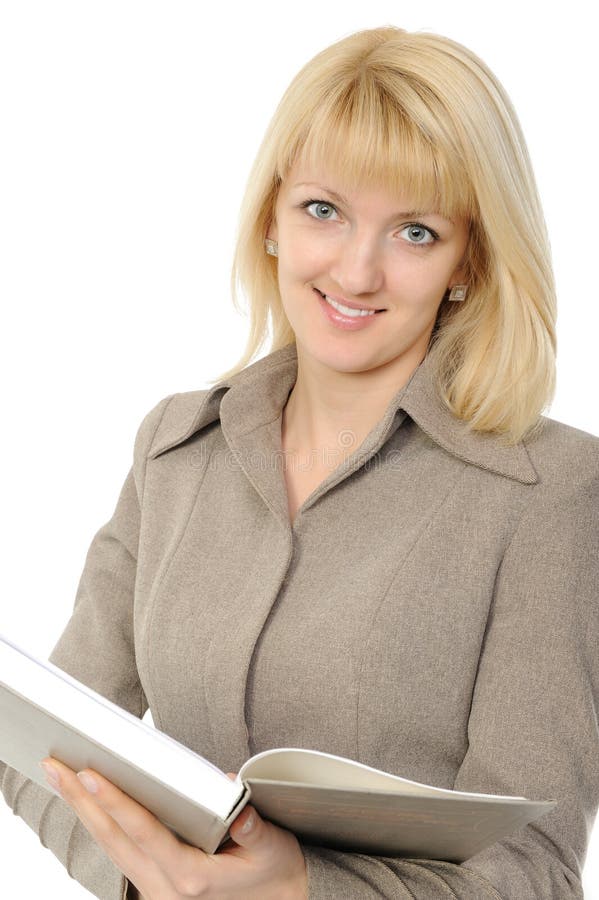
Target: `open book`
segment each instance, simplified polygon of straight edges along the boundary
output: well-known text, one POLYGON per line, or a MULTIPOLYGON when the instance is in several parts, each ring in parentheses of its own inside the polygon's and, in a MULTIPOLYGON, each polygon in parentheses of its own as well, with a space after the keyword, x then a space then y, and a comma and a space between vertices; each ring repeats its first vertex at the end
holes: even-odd
POLYGON ((273 749, 255 755, 244 764, 234 781, 201 756, 102 697, 48 662, 41 662, 0 636, 0 759, 50 791, 38 763, 46 756, 55 757, 77 771, 89 767, 96 770, 150 810, 184 840, 212 854, 226 838, 229 826, 249 801, 263 817, 294 832, 305 843, 377 855, 440 859, 459 863, 552 809, 557 801, 534 801, 521 797, 462 792, 422 784, 333 755, 305 749, 273 749))

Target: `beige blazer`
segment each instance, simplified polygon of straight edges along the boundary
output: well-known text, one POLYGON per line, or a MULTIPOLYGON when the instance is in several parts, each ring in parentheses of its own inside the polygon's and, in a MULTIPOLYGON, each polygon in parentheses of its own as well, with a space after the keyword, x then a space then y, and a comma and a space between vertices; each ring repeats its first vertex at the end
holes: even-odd
MULTIPOLYGON (((455 789, 559 800, 555 810, 460 865, 426 860, 384 859, 305 846, 311 900, 358 898, 552 900, 582 897, 581 870, 599 799, 599 618, 598 613, 599 439, 548 418, 538 439, 509 449, 492 436, 471 435, 438 401, 425 359, 360 447, 313 491, 290 527, 281 453, 281 413, 298 371, 295 347, 290 344, 213 389, 169 395, 145 416, 136 436, 133 464, 110 521, 98 531, 88 551, 72 617, 52 656, 54 662, 138 716, 150 706, 156 725, 227 770, 236 770, 250 754, 275 746, 310 747, 349 757, 418 781, 455 789)), ((127 884, 62 802, 3 766, 3 795, 75 877, 99 898, 121 898, 127 884)))

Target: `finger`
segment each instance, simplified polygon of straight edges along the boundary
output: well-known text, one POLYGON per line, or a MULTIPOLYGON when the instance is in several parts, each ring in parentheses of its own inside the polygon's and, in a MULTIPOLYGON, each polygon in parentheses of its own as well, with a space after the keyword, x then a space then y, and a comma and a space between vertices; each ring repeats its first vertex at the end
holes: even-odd
POLYGON ((98 773, 92 770, 87 769, 79 773, 79 778, 93 797, 94 801, 113 819, 134 844, 148 858, 152 859, 170 885, 187 884, 188 878, 194 880, 202 878, 201 870, 208 856, 204 852, 181 841, 154 815, 98 773))
POLYGON ((47 758, 42 765, 49 783, 71 807, 92 837, 130 881, 137 885, 143 885, 144 879, 155 867, 142 851, 125 833, 114 819, 98 805, 73 771, 62 763, 52 758, 47 758))
POLYGON ((255 849, 266 836, 267 831, 266 824, 256 811, 251 805, 247 805, 242 811, 229 828, 229 833, 231 837, 239 846, 250 849, 255 849))
POLYGON ((78 772, 78 778, 86 791, 93 799, 120 827, 137 846, 152 857, 156 857, 156 849, 161 848, 163 853, 175 853, 184 846, 165 825, 143 806, 98 773, 89 769, 78 772))

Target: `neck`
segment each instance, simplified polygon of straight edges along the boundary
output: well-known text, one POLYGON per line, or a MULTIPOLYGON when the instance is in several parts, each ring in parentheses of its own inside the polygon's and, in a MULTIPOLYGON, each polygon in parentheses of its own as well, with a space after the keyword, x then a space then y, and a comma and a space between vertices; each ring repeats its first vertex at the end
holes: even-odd
POLYGON ((391 400, 410 378, 422 359, 417 357, 406 357, 367 371, 349 372, 334 370, 305 355, 297 346, 298 367, 296 381, 283 411, 282 430, 284 446, 288 449, 307 453, 312 450, 326 447, 351 453, 358 447, 383 416, 391 400))

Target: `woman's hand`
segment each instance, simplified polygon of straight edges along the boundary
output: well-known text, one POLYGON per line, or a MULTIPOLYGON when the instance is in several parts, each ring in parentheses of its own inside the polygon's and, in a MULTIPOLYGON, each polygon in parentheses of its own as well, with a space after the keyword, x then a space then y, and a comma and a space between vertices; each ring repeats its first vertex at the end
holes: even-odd
POLYGON ((151 813, 93 770, 85 770, 77 775, 65 765, 53 759, 42 762, 48 782, 73 809, 93 838, 137 889, 144 900, 178 900, 182 898, 198 898, 226 900, 304 900, 307 896, 307 879, 304 859, 299 843, 293 834, 262 819, 253 807, 247 805, 229 829, 232 840, 214 854, 207 854, 182 842, 151 813))

